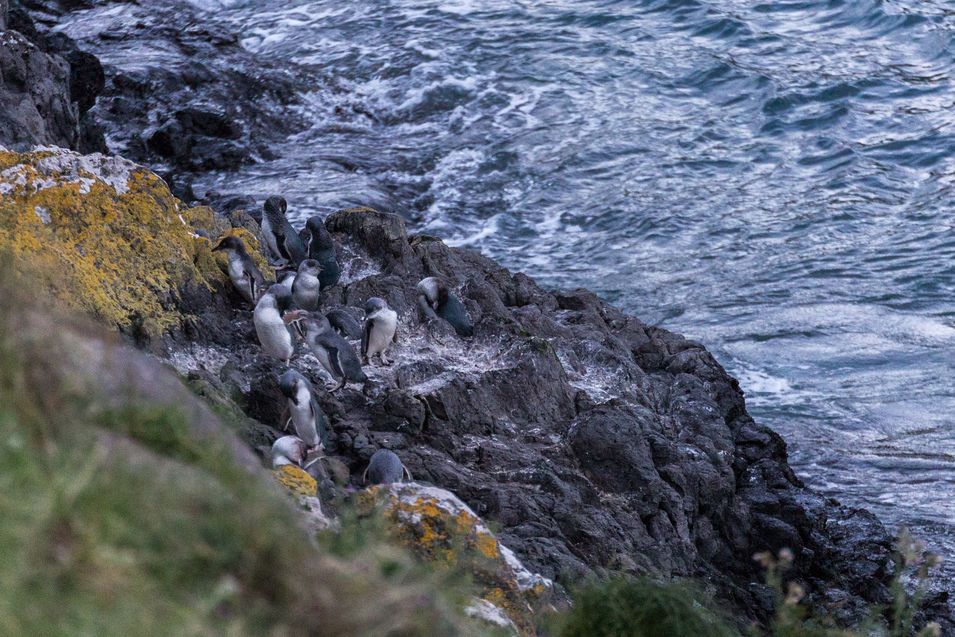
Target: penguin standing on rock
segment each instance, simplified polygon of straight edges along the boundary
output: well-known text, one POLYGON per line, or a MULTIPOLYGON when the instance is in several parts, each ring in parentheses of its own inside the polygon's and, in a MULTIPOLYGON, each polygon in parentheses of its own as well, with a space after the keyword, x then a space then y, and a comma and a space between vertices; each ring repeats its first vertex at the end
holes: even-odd
POLYGON ((308 311, 316 311, 320 303, 320 293, 321 287, 319 278, 322 268, 319 262, 313 259, 306 259, 300 264, 292 286, 293 301, 296 308, 308 311))
POLYGON ((273 444, 271 450, 271 460, 273 469, 285 465, 292 465, 301 467, 305 461, 307 453, 307 446, 305 442, 296 436, 289 435, 278 438, 273 444))
POLYGON ((328 320, 320 314, 313 314, 299 310, 290 313, 290 319, 320 363, 338 384, 328 391, 335 393, 349 382, 366 384, 368 380, 362 369, 358 356, 350 344, 341 336, 333 330, 328 320))
POLYGON ((321 217, 312 215, 308 220, 300 235, 307 251, 309 258, 317 260, 321 264, 322 268, 320 277, 322 289, 333 286, 339 281, 341 274, 341 269, 335 248, 334 242, 321 217))
POLYGON ((273 284, 261 297, 255 307, 253 314, 253 323, 263 352, 288 364, 294 352, 294 339, 283 317, 283 313, 290 308, 292 300, 292 294, 281 284, 273 284))
POLYGON ((260 293, 265 291, 266 285, 264 276, 254 263, 242 240, 234 236, 225 236, 212 250, 213 252, 220 251, 226 251, 228 259, 228 272, 230 279, 237 290, 245 300, 254 306, 260 293))
POLYGON ((386 449, 380 449, 373 454, 363 475, 363 482, 367 484, 388 484, 402 482, 403 478, 407 477, 409 482, 414 480, 412 475, 394 452, 386 449))
POLYGON ((325 416, 317 402, 311 383, 300 373, 294 369, 290 369, 279 376, 279 388, 287 400, 288 419, 283 418, 285 427, 292 424, 298 437, 307 445, 309 452, 323 449, 328 441, 328 428, 325 416))
POLYGON ((267 199, 264 205, 261 228, 266 244, 277 261, 283 261, 293 267, 298 267, 299 263, 307 258, 305 248, 299 236, 286 218, 287 204, 286 200, 279 196, 273 196, 267 199))
POLYGON ((381 361, 384 365, 392 364, 386 357, 386 352, 393 342, 397 342, 397 328, 398 320, 397 313, 389 307, 386 301, 377 297, 372 297, 366 302, 365 309, 366 317, 362 334, 361 349, 362 357, 365 365, 376 355, 380 355, 381 361))
POLYGON ((459 336, 466 337, 473 336, 473 325, 464 305, 450 290, 446 282, 439 277, 429 277, 420 281, 416 287, 418 294, 417 301, 419 309, 426 320, 443 319, 451 325, 459 336))

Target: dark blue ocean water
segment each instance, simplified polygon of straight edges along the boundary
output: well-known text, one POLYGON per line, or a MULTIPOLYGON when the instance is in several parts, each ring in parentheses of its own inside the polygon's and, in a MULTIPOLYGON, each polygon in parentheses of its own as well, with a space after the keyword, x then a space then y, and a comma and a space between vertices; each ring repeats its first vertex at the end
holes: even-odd
POLYGON ((355 203, 401 212, 421 230, 475 248, 552 286, 587 286, 646 320, 702 340, 742 383, 753 415, 785 435, 798 473, 819 491, 874 510, 891 527, 907 524, 955 561, 955 5, 951 0, 479 0, 435 1, 193 0, 240 31, 249 51, 319 66, 324 80, 305 98, 312 128, 276 149, 283 159, 211 178, 197 186, 230 192, 285 193, 300 217, 355 203))

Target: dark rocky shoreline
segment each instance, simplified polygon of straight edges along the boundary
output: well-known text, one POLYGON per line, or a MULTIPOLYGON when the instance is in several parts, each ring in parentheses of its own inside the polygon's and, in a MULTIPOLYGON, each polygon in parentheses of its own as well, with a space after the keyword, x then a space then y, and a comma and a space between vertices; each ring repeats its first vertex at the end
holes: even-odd
MULTIPOLYGON (((401 218, 371 211, 353 210, 333 214, 325 221, 339 244, 347 275, 323 300, 324 306, 360 307, 370 295, 385 298, 401 317, 401 342, 393 369, 373 368, 374 392, 318 393, 333 430, 330 453, 350 471, 353 486, 372 453, 381 446, 397 451, 417 479, 453 491, 481 517, 500 526, 499 537, 533 570, 564 584, 617 572, 694 577, 729 602, 741 619, 763 622, 773 613, 773 595, 752 555, 792 548, 796 557, 791 576, 806 584, 811 604, 848 622, 861 620, 870 604, 887 602, 892 539, 873 514, 816 496, 802 485, 787 463, 785 441, 747 415, 742 389, 701 345, 623 314, 587 291, 547 292, 522 273, 514 274, 472 251, 450 248, 433 237, 408 234, 401 218), (465 342, 448 333, 429 340, 414 311, 414 285, 424 276, 443 276, 454 284, 476 324, 475 338, 465 342)), ((190 5, 179 1, 131 8, 144 16, 125 33, 108 26, 78 43, 51 28, 70 19, 70 12, 92 7, 82 1, 26 0, 12 7, 2 39, 3 85, 0 114, 0 144, 10 146, 58 145, 86 152, 107 150, 154 167, 184 200, 194 200, 189 175, 213 168, 227 168, 268 156, 270 144, 296 130, 297 89, 318 77, 312 69, 281 70, 244 52, 234 34, 190 18, 190 5), (169 66, 123 70, 108 63, 130 37, 176 51, 169 66)), ((179 369, 198 393, 223 409, 243 412, 245 440, 256 450, 266 450, 277 435, 281 398, 275 381, 280 368, 259 358, 249 313, 237 298, 198 287, 180 290, 179 311, 196 317, 160 340, 129 334, 179 369)), ((234 226, 254 229, 255 208, 241 195, 206 198, 234 226)), ((324 383, 315 363, 305 356, 299 366, 321 388, 324 383)), ((947 597, 939 593, 928 615, 947 616, 947 597)))

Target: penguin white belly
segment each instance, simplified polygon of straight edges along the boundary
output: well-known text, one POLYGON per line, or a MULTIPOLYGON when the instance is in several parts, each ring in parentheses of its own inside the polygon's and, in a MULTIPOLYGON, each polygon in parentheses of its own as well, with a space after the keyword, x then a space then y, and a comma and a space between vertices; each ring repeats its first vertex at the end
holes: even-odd
POLYGON ((302 274, 297 276, 293 290, 293 300, 297 306, 308 311, 314 311, 318 309, 320 298, 320 283, 317 277, 302 274))
POLYGON ((230 258, 228 265, 228 273, 233 284, 247 299, 252 300, 252 290, 242 262, 239 258, 230 258))
POLYGON ((387 351, 393 340, 397 327, 397 313, 392 310, 380 310, 374 314, 374 325, 369 335, 368 350, 367 355, 370 357, 383 352, 387 351))
POLYGON ((268 307, 264 308, 257 307, 254 312, 253 319, 257 335, 263 350, 267 354, 281 360, 288 360, 292 356, 294 349, 291 336, 277 309, 268 307))
POLYGON ((261 226, 260 226, 268 247, 276 259, 282 259, 281 253, 279 250, 273 230, 267 214, 263 214, 261 226))
POLYGON ((330 361, 327 350, 320 346, 311 348, 314 354, 322 366, 334 380, 338 380, 340 377, 332 370, 334 369, 330 361))
POLYGON ((304 387, 300 387, 296 395, 297 403, 290 400, 288 401, 291 418, 297 434, 309 447, 313 447, 319 444, 317 432, 314 417, 311 410, 311 395, 308 389, 304 387))

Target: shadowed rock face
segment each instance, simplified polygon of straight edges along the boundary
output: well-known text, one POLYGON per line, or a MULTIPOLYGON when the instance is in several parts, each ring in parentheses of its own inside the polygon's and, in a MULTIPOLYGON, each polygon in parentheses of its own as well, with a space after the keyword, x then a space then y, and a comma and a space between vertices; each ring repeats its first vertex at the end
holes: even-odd
MULTIPOLYGON (((293 364, 313 381, 333 431, 328 450, 351 468, 354 484, 375 449, 394 449, 417 480, 454 492, 479 516, 500 525, 499 538, 532 570, 562 583, 614 571, 699 577, 751 619, 764 619, 771 611, 771 598, 751 557, 756 551, 793 549, 796 575, 807 583, 817 604, 850 600, 842 612, 851 617, 865 601, 884 601, 889 539, 873 515, 825 501, 803 488, 787 463, 785 442, 748 416, 740 387, 701 345, 623 314, 586 291, 551 292, 473 252, 451 248, 430 237, 408 237, 399 217, 359 208, 332 214, 326 224, 340 245, 345 275, 322 299, 326 310, 341 304, 360 307, 369 296, 383 297, 401 316, 394 367, 365 367, 375 386, 369 398, 352 388, 331 396, 321 388, 327 382, 314 359, 301 351, 293 364), (416 283, 425 276, 442 276, 451 282, 475 322, 475 338, 461 340, 450 329, 427 336, 414 307, 416 283)), ((253 417, 270 426, 278 424, 282 402, 274 380, 277 368, 259 358, 248 328, 249 313, 236 310, 231 331, 196 330, 216 337, 199 343, 177 340, 166 343, 182 372, 201 368, 253 417)), ((255 426, 256 444, 265 447, 278 432, 255 426)))
POLYGON ((163 171, 200 171, 235 167, 272 155, 269 146, 303 125, 290 107, 298 102, 297 93, 316 81, 308 69, 271 65, 241 47, 238 35, 203 19, 194 6, 185 0, 160 3, 65 2, 58 0, 22 0, 21 4, 36 22, 37 37, 70 61, 81 112, 91 109, 90 119, 109 132, 111 151, 163 171), (158 63, 144 63, 142 51, 161 52, 158 63), (82 98, 97 87, 96 106, 82 98), (64 29, 51 34, 54 25, 64 29))
POLYGON ((0 143, 17 148, 27 148, 34 145, 57 145, 75 148, 79 137, 78 121, 79 115, 76 105, 71 102, 69 90, 69 65, 61 58, 46 54, 20 33, 9 30, 0 30, 0 84, 4 88, 0 93, 0 143))

